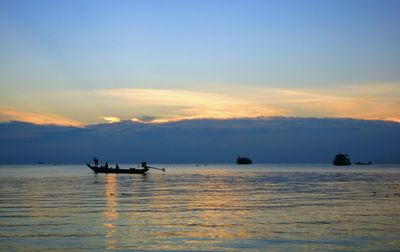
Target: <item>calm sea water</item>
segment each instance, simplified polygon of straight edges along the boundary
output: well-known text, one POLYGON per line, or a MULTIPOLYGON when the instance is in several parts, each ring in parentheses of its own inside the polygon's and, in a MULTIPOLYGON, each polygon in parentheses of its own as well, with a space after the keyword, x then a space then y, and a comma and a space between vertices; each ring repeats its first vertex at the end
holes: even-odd
POLYGON ((103 174, 96 175, 83 165, 62 165, 0 166, 0 251, 88 250, 187 251, 383 251, 400 251, 400 166, 393 165, 337 168, 330 165, 255 165, 247 166, 210 165, 158 165, 166 168, 168 172, 151 171, 149 175, 103 174))

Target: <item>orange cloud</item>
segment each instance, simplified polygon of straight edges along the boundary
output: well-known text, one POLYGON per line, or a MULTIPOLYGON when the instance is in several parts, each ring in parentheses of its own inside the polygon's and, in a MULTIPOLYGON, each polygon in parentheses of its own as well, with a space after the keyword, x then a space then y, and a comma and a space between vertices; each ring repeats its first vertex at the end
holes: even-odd
POLYGON ((145 89, 104 89, 96 91, 96 94, 107 99, 111 98, 114 104, 124 104, 132 107, 131 114, 135 117, 134 121, 141 121, 137 118, 139 113, 145 114, 157 118, 149 122, 157 123, 169 121, 174 121, 186 119, 195 119, 210 118, 217 119, 240 118, 244 118, 264 116, 277 116, 287 112, 283 109, 279 109, 272 106, 267 106, 239 96, 234 96, 208 92, 199 92, 183 90, 145 89))
POLYGON ((262 106, 269 106, 280 109, 286 112, 281 115, 283 116, 314 117, 341 117, 363 119, 398 120, 395 118, 400 118, 400 84, 373 84, 369 85, 345 86, 334 88, 293 89, 283 89, 263 87, 258 87, 236 86, 226 85, 225 91, 230 95, 240 95, 262 106))
POLYGON ((136 122, 149 123, 158 123, 190 119, 215 119, 248 118, 276 116, 311 117, 341 117, 363 119, 378 119, 399 121, 400 115, 400 83, 382 84, 332 87, 294 88, 277 88, 261 86, 255 86, 224 84, 200 85, 190 90, 166 89, 137 89, 133 88, 117 89, 102 89, 91 91, 71 91, 59 92, 31 93, 8 98, 2 101, 5 107, 29 108, 43 113, 35 113, 12 109, 0 109, 0 121, 17 120, 32 122, 38 124, 81 125, 80 120, 87 124, 100 122, 104 120, 111 123, 129 119, 136 122), (64 117, 46 112, 49 108, 77 121, 71 120, 64 117))
POLYGON ((400 117, 399 95, 400 91, 399 85, 382 84, 353 86, 332 89, 315 88, 311 90, 305 89, 286 89, 237 85, 217 84, 213 86, 208 86, 207 91, 170 90, 166 89, 102 89, 95 92, 102 99, 112 99, 114 104, 124 104, 118 107, 130 107, 128 118, 140 118, 141 115, 153 117, 156 119, 145 121, 158 123, 188 119, 212 118, 217 119, 242 118, 248 118, 264 116, 334 117, 345 117, 363 119, 376 119, 393 120, 400 117))
POLYGON ((288 107, 292 107, 296 116, 317 116, 342 117, 364 119, 395 120, 400 117, 400 85, 380 84, 382 85, 365 85, 345 87, 329 90, 300 91, 290 90, 279 90, 286 99, 284 102, 288 107))
POLYGON ((3 121, 19 121, 31 123, 39 125, 55 125, 66 126, 83 127, 82 123, 72 120, 65 118, 59 115, 47 113, 42 114, 38 113, 22 111, 12 109, 4 108, 0 108, 0 119, 3 121))

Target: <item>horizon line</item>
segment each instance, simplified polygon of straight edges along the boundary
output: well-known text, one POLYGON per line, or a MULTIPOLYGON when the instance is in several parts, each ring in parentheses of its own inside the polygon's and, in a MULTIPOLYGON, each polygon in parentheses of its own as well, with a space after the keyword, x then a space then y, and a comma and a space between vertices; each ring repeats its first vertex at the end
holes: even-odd
POLYGON ((47 123, 37 123, 28 121, 20 120, 12 120, 0 122, 0 124, 15 123, 21 123, 39 126, 56 126, 61 127, 80 128, 84 128, 97 125, 108 125, 124 123, 134 123, 146 125, 160 125, 172 123, 176 122, 199 121, 222 121, 245 120, 257 120, 280 119, 307 119, 330 120, 344 120, 367 121, 376 121, 392 123, 400 124, 400 120, 398 121, 394 119, 365 118, 341 117, 317 117, 309 116, 311 117, 291 116, 257 116, 255 117, 242 117, 220 118, 186 118, 167 120, 161 119, 145 120, 141 120, 137 118, 112 120, 104 122, 93 123, 74 125, 69 124, 47 123))

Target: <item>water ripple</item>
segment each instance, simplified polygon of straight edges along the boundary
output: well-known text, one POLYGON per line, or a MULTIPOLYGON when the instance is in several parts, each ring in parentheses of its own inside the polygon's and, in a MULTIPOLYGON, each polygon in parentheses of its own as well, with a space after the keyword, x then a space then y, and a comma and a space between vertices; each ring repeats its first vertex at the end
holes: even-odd
POLYGON ((321 251, 360 250, 364 251, 395 250, 400 247, 400 170, 380 168, 376 170, 334 170, 324 167, 311 169, 306 166, 271 168, 267 165, 242 168, 212 165, 206 168, 195 168, 188 166, 168 166, 166 174, 153 172, 146 176, 126 175, 94 175, 83 166, 57 166, 50 174, 48 168, 25 166, 26 172, 16 171, 11 167, 0 167, 0 250, 95 250, 174 251, 262 251, 267 250, 290 251, 321 251))

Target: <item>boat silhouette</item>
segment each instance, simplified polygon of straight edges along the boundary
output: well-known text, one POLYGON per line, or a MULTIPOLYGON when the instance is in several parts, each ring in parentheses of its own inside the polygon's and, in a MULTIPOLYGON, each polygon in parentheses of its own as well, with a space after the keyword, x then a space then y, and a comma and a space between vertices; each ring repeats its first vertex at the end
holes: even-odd
POLYGON ((96 157, 92 160, 94 161, 94 165, 88 164, 86 164, 90 169, 96 173, 112 173, 117 174, 121 173, 132 174, 144 174, 151 169, 159 170, 165 172, 165 168, 160 168, 149 166, 148 166, 146 162, 142 162, 141 165, 142 168, 138 168, 120 169, 118 164, 116 164, 115 168, 109 167, 108 162, 105 163, 105 165, 100 165, 99 167, 99 161, 96 157))
POLYGON ((247 157, 243 157, 239 156, 236 161, 237 164, 251 164, 253 163, 251 159, 247 157))
POLYGON ((371 161, 365 162, 358 161, 358 162, 353 163, 356 165, 372 165, 372 162, 371 161))
POLYGON ((349 154, 340 153, 336 155, 333 161, 333 165, 338 166, 347 166, 351 165, 350 159, 348 155, 349 154))
POLYGON ((146 174, 146 172, 150 169, 146 167, 142 168, 138 168, 120 169, 103 166, 99 166, 88 164, 86 164, 88 167, 96 173, 112 173, 117 174, 121 173, 132 174, 146 174))

